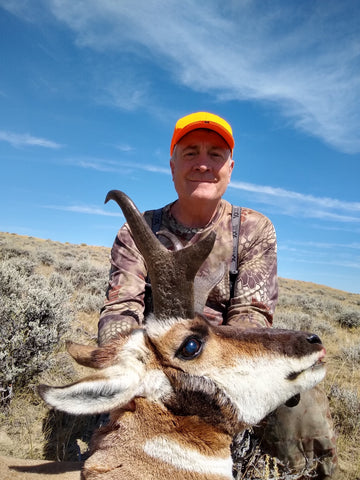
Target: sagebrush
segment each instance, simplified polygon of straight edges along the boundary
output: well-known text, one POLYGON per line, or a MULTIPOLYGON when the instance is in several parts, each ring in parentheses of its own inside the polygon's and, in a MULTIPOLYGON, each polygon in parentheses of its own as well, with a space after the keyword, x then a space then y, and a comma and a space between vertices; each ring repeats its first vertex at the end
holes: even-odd
MULTIPOLYGON (((64 351, 64 342, 66 338, 85 343, 96 343, 97 323, 107 284, 109 266, 108 257, 111 249, 84 245, 71 245, 8 234, 0 234, 0 341, 4 347, 0 351, 0 388, 14 383, 14 395, 11 403, 3 404, 0 414, 0 426, 13 440, 13 446, 0 447, 0 452, 20 456, 41 456, 58 460, 79 458, 79 452, 86 451, 87 435, 98 419, 86 418, 78 420, 49 412, 36 396, 34 386, 39 382, 64 384, 76 379, 79 372, 64 351), (29 424, 29 412, 34 421, 29 424)), ((360 453, 358 438, 360 423, 360 296, 304 282, 279 278, 280 286, 279 302, 274 320, 274 327, 305 330, 320 334, 328 352, 328 372, 324 385, 329 398, 338 438, 339 460, 342 480, 354 480, 360 478, 360 453)), ((254 458, 254 471, 261 471, 263 476, 258 478, 290 480, 291 476, 281 476, 272 458, 254 458)))
POLYGON ((0 386, 5 389, 10 383, 17 388, 22 387, 32 381, 34 377, 51 365, 51 356, 72 318, 69 293, 55 285, 52 281, 52 277, 48 277, 25 270, 16 263, 8 259, 0 263, 0 342, 1 346, 0 357, 0 386))

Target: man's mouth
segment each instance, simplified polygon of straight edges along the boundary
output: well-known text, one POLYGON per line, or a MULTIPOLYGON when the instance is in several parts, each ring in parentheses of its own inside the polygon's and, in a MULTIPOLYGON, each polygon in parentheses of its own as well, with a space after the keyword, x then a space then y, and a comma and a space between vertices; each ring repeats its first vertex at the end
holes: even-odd
POLYGON ((196 183, 216 183, 217 181, 218 180, 213 178, 211 179, 207 179, 203 178, 199 179, 195 179, 191 178, 193 179, 188 179, 188 181, 196 183))

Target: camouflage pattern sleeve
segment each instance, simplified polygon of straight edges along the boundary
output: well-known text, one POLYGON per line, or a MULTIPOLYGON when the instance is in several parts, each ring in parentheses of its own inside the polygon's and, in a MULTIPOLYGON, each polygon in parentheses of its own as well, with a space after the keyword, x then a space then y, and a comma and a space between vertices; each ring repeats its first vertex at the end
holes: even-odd
POLYGON ((109 283, 106 295, 104 306, 101 311, 98 327, 98 341, 99 345, 103 345, 118 335, 127 333, 142 323, 144 315, 144 303, 145 281, 147 272, 144 261, 135 244, 132 236, 126 223, 118 233, 113 245, 111 252, 111 265, 109 283))
POLYGON ((243 208, 241 216, 241 223, 239 241, 238 275, 236 280, 234 297, 231 301, 227 314, 227 324, 236 327, 244 328, 251 327, 271 327, 273 316, 278 296, 277 267, 277 247, 275 230, 270 220, 263 215, 255 211, 243 208))
MULTIPOLYGON (((170 205, 164 206, 161 226, 161 230, 168 230, 174 234, 184 246, 197 241, 211 230, 215 231, 217 236, 214 248, 198 272, 197 279, 206 284, 222 270, 223 275, 210 290, 203 313, 213 325, 225 324, 238 328, 270 326, 277 298, 276 238, 274 228, 269 219, 254 210, 242 208, 239 242, 238 268, 239 272, 235 286, 234 297, 230 301, 229 270, 232 253, 232 237, 231 206, 227 201, 222 201, 218 211, 211 224, 203 229, 191 229, 177 223, 170 213, 170 205), (225 264, 228 268, 221 270, 220 266, 225 264)), ((109 285, 104 306, 101 312, 98 330, 98 340, 100 345, 107 343, 112 338, 126 333, 144 322, 144 310, 145 282, 147 271, 143 258, 137 248, 126 223, 120 230, 115 240, 111 254, 111 267, 109 285)), ((174 247, 166 237, 160 236, 159 240, 170 250, 174 247)), ((153 211, 148 211, 143 215, 150 226, 153 211)))

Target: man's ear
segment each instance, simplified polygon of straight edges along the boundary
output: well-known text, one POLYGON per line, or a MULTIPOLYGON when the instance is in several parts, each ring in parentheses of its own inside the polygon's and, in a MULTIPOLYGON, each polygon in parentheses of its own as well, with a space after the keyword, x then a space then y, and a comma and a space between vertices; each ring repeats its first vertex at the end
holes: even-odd
POLYGON ((174 179, 174 170, 175 168, 174 161, 171 157, 169 164, 170 162, 170 167, 172 175, 172 179, 174 179))
POLYGON ((229 181, 230 183, 232 173, 234 166, 234 161, 231 157, 230 161, 229 170, 229 181))

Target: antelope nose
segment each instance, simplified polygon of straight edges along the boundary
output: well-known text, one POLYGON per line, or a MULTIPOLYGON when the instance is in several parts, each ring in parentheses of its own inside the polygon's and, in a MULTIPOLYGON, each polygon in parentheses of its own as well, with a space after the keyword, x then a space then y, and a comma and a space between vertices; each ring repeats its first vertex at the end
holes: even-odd
POLYGON ((320 338, 319 336, 315 334, 311 334, 311 335, 307 337, 307 341, 311 344, 320 344, 322 343, 320 338))

